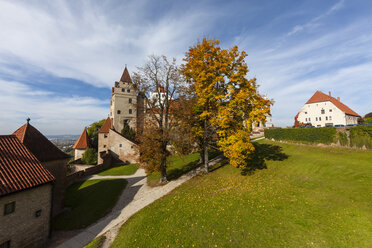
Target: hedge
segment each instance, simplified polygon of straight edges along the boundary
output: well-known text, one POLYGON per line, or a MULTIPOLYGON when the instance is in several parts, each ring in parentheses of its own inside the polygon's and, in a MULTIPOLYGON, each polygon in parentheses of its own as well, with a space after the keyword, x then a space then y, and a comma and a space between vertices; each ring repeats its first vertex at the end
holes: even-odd
POLYGON ((350 129, 350 144, 351 146, 355 146, 361 148, 364 146, 369 149, 372 149, 372 126, 358 126, 350 129))
POLYGON ((273 129, 265 129, 265 137, 269 139, 288 141, 302 142, 307 143, 318 143, 329 144, 333 143, 336 139, 336 128, 332 127, 326 127, 322 128, 295 128, 273 129))
POLYGON ((310 128, 305 128, 265 129, 265 137, 269 139, 298 142, 303 143, 319 143, 328 144, 335 143, 338 141, 341 146, 348 146, 361 148, 365 146, 368 149, 372 149, 372 126, 357 126, 348 128, 350 135, 346 132, 337 132, 336 127, 310 128))

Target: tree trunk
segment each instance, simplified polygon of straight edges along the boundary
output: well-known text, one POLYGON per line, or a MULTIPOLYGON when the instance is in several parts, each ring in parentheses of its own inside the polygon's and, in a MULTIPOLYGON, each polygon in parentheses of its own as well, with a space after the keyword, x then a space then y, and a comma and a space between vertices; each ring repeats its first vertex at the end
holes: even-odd
POLYGON ((168 182, 166 172, 166 160, 164 157, 161 162, 160 170, 161 174, 161 176, 160 183, 164 183, 168 182))
POLYGON ((205 119, 204 122, 204 139, 203 143, 204 163, 204 170, 207 174, 209 171, 209 156, 208 151, 209 145, 208 134, 207 130, 208 126, 207 119, 205 119))

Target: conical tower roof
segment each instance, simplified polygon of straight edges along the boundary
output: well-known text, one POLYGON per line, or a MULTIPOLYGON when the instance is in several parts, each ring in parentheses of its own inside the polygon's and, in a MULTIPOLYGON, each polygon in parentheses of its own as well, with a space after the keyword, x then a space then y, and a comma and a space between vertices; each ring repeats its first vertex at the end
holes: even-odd
POLYGON ((88 134, 86 129, 84 128, 83 132, 82 133, 72 148, 75 149, 87 149, 89 146, 89 139, 88 134))
POLYGON ((121 77, 120 81, 125 82, 132 83, 131 77, 130 77, 127 67, 125 67, 124 71, 121 77))

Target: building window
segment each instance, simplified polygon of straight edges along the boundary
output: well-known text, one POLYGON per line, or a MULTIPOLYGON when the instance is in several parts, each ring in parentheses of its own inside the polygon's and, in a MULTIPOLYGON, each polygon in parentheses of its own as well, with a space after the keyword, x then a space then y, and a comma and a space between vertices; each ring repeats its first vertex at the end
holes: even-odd
POLYGON ((5 204, 4 209, 4 215, 7 215, 13 213, 15 210, 15 202, 10 202, 12 203, 5 204))
POLYGON ((122 144, 119 144, 119 147, 122 147, 122 144))
POLYGON ((309 123, 311 121, 309 117, 309 123))
POLYGON ((9 240, 5 242, 0 244, 0 248, 10 248, 10 240, 9 240))
POLYGON ((326 117, 325 117, 327 121, 328 119, 327 115, 326 117))
POLYGON ((305 118, 306 123, 307 122, 307 118, 305 118))
POLYGON ((103 145, 104 148, 106 148, 106 145, 103 145))
POLYGON ((332 120, 332 118, 333 117, 329 116, 329 120, 332 120))
POLYGON ((121 114, 121 111, 119 110, 117 110, 117 114, 121 114))
POLYGON ((323 108, 321 111, 321 114, 325 114, 325 110, 323 108))
POLYGON ((307 112, 304 113, 307 114, 307 112))
POLYGON ((130 89, 127 89, 127 92, 130 93, 130 89))
POLYGON ((329 109, 329 112, 332 112, 332 109, 329 109))
POLYGON ((321 121, 321 117, 319 117, 319 121, 321 121))
POLYGON ((37 210, 35 213, 35 217, 40 217, 41 215, 42 210, 40 209, 41 210, 37 210))
POLYGON ((122 92, 125 92, 125 90, 126 89, 122 88, 122 92))
POLYGON ((132 109, 129 109, 129 114, 132 114, 132 109))
POLYGON ((318 121, 318 118, 316 116, 316 121, 318 121))
POLYGON ((132 99, 130 97, 129 99, 129 103, 132 103, 132 99))
POLYGON ((104 134, 104 138, 107 138, 107 134, 104 134))

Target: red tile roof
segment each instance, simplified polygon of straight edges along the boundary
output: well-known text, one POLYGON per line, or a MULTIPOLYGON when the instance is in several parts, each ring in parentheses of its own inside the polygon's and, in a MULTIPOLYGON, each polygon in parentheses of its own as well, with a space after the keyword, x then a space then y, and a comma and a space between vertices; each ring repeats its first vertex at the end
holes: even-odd
POLYGON ((26 148, 15 135, 4 135, 0 137, 0 196, 34 187, 54 181, 53 175, 43 167, 36 157, 26 148))
MULTIPOLYGON (((159 91, 164 93, 165 92, 166 92, 164 88, 161 86, 159 86, 159 91)), ((155 90, 154 92, 156 92, 154 93, 158 92, 158 88, 156 89, 155 90)))
POLYGON ((27 123, 16 130, 13 134, 17 136, 17 137, 21 142, 23 144, 31 151, 40 162, 44 162, 69 158, 69 156, 63 152, 50 141, 34 127, 27 123))
POLYGON ((110 117, 108 117, 101 128, 98 132, 99 133, 108 133, 112 126, 111 120, 110 117))
POLYGON ((314 95, 306 102, 306 104, 313 103, 329 101, 331 102, 338 108, 345 113, 349 115, 360 116, 360 115, 355 112, 347 106, 338 100, 331 96, 323 93, 320 91, 316 91, 314 95))
POLYGON ((120 81, 125 82, 133 83, 132 82, 132 81, 128 71, 127 67, 125 67, 124 71, 120 80, 120 81))
POLYGON ((75 149, 85 149, 89 147, 89 139, 88 134, 86 129, 84 128, 83 132, 82 133, 76 142, 73 146, 72 148, 75 149))

